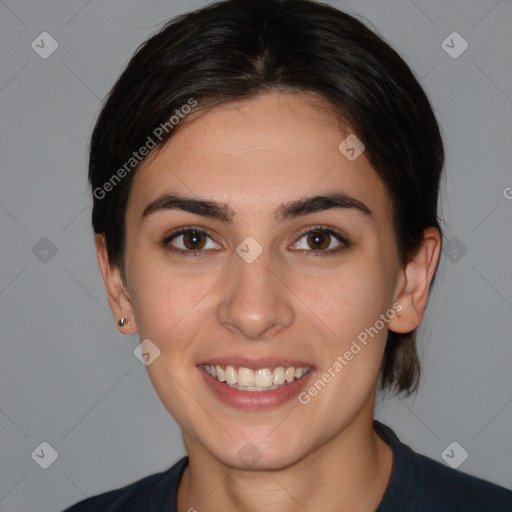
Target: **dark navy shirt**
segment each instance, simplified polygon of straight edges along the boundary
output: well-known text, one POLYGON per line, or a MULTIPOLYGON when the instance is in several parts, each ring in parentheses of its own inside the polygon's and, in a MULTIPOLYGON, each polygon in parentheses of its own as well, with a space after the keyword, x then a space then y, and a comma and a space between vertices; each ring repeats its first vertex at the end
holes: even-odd
MULTIPOLYGON (((394 457, 392 473, 387 489, 376 512, 512 512, 512 492, 502 487, 451 468, 415 452, 401 442, 390 428, 375 420, 374 427, 379 436, 391 447, 394 457)), ((177 490, 180 479, 189 459, 185 457, 166 471, 151 475, 119 489, 111 491, 83 500, 63 512, 176 512, 177 490)))

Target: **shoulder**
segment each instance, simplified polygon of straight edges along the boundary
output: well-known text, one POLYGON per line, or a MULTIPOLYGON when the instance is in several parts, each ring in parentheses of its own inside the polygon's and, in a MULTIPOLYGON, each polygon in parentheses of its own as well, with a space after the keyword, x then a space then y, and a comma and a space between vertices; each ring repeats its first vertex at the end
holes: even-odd
POLYGON ((123 487, 94 496, 81 501, 68 508, 63 512, 156 512, 160 510, 164 503, 175 503, 178 484, 189 459, 184 457, 168 470, 150 475, 123 487))
POLYGON ((451 468, 426 456, 417 453, 400 441, 391 429, 375 421, 375 430, 392 448, 394 457, 393 470, 389 484, 378 512, 386 512, 393 510, 421 512, 512 512, 512 491, 487 481, 451 468))
POLYGON ((415 454, 417 467, 421 468, 421 478, 427 502, 430 502, 430 507, 424 510, 441 510, 441 506, 451 505, 445 510, 454 510, 468 512, 512 512, 512 492, 502 487, 487 481, 451 468, 420 454, 415 454))

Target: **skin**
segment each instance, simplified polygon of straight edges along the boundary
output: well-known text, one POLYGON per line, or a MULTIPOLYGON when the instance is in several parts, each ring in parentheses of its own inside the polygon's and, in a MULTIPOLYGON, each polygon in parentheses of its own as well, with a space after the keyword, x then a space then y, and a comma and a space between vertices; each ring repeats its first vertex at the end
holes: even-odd
POLYGON ((337 148, 351 131, 328 119, 312 98, 304 94, 269 93, 250 100, 215 107, 184 123, 161 151, 150 154, 136 174, 127 207, 125 283, 119 268, 110 265, 102 235, 96 237, 98 257, 113 314, 129 321, 119 330, 126 334, 138 333, 141 340, 149 338, 160 350, 160 356, 146 369, 160 399, 181 427, 190 462, 181 481, 178 494, 178 511, 245 510, 374 511, 383 497, 392 469, 392 451, 372 429, 377 380, 388 329, 407 333, 419 326, 427 303, 429 288, 439 257, 441 238, 436 228, 425 229, 423 245, 414 259, 401 268, 391 221, 391 205, 386 189, 364 155, 351 162, 337 148), (397 302, 403 308, 306 406, 294 398, 279 406, 257 410, 239 410, 220 401, 205 383, 196 365, 228 356, 288 358, 311 362, 314 367, 313 383, 349 348, 352 341, 397 302), (337 191, 362 201, 373 212, 371 216, 346 208, 329 209, 278 222, 274 213, 280 204, 337 191), (142 216, 148 204, 168 192, 225 203, 233 213, 232 224, 190 212, 169 209, 142 216), (162 240, 182 226, 202 227, 211 237, 201 255, 175 255, 169 248, 185 248, 183 236, 163 245, 162 240), (350 240, 349 247, 326 235, 329 249, 341 247, 339 252, 317 257, 300 230, 320 224, 328 226, 350 240), (234 251, 248 235, 254 238, 264 251, 249 264, 234 251), (262 456, 252 468, 238 458, 238 452, 250 441, 262 456))

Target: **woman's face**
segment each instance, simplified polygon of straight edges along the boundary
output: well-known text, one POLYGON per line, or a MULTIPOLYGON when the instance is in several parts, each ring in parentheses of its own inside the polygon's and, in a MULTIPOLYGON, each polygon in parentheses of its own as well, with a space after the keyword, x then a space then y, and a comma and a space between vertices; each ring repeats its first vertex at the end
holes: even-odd
POLYGON ((393 233, 390 202, 386 190, 364 155, 338 149, 350 131, 343 131, 304 95, 276 93, 211 109, 183 125, 160 152, 149 156, 135 176, 126 214, 126 279, 133 320, 141 340, 149 339, 161 352, 146 369, 162 402, 182 428, 188 451, 198 450, 232 467, 285 468, 331 441, 350 424, 369 421, 372 416, 376 383, 387 335, 388 321, 401 284, 401 270, 393 233), (256 388, 241 390, 218 379, 223 379, 256 388))

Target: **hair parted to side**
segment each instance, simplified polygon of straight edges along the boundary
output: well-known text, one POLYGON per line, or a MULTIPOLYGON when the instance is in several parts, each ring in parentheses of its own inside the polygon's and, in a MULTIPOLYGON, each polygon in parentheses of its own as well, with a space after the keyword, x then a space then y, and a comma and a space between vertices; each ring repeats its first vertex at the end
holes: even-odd
MULTIPOLYGON (((415 255, 422 241, 424 229, 433 225, 442 232, 438 216, 438 195, 444 160, 444 148, 438 124, 426 94, 405 62, 386 42, 355 18, 330 6, 310 0, 225 0, 175 18, 139 47, 108 96, 97 121, 91 140, 89 173, 94 199, 92 221, 95 233, 104 234, 111 264, 124 268, 125 214, 131 184, 138 167, 133 154, 142 147, 149 147, 148 136, 161 148, 176 131, 168 123, 172 116, 183 118, 183 112, 196 111, 274 91, 313 93, 328 103, 334 115, 364 143, 366 157, 384 184, 391 200, 396 243, 403 266, 415 255), (155 138, 154 131, 163 126, 167 127, 155 138)), ((380 388, 409 394, 418 388, 420 366, 416 348, 416 332, 402 334, 389 331, 381 372, 380 388)))

